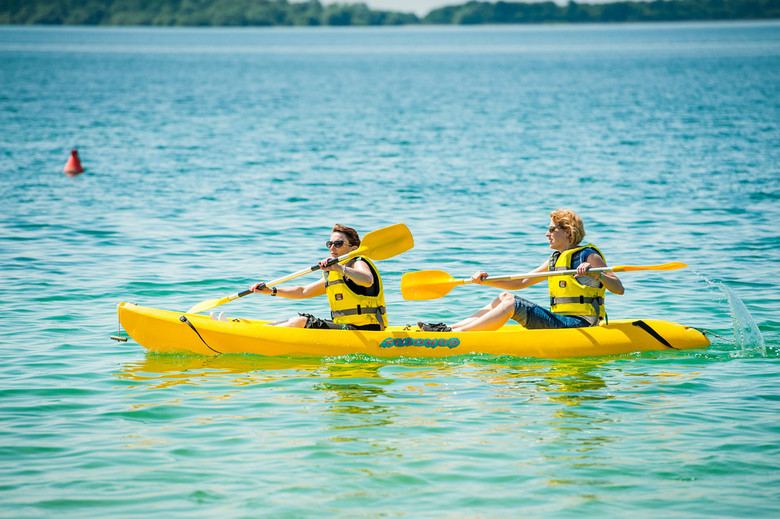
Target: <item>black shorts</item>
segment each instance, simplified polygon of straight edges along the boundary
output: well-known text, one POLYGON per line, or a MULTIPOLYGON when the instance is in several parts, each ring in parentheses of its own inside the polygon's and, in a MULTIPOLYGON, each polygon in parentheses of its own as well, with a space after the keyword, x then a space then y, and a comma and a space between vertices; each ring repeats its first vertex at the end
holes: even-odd
POLYGON ((362 325, 360 326, 348 324, 342 324, 336 323, 331 320, 322 319, 306 313, 300 313, 299 315, 308 318, 304 328, 317 329, 355 330, 379 331, 383 330, 381 326, 377 324, 362 325))

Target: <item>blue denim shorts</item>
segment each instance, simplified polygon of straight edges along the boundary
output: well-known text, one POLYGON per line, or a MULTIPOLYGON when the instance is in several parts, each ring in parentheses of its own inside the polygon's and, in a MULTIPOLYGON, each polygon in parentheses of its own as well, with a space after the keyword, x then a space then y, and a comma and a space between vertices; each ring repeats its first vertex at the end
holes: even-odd
POLYGON ((516 321, 528 329, 551 329, 568 328, 589 327, 590 323, 584 317, 559 315, 519 296, 515 296, 514 307, 515 305, 515 311, 512 319, 516 321))

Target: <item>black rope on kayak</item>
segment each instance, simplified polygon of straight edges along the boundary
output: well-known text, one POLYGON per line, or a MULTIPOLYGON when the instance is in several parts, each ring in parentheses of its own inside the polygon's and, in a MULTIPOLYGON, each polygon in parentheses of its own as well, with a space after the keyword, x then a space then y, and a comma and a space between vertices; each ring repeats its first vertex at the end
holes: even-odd
POLYGON ((659 334, 646 323, 643 321, 639 320, 632 322, 632 325, 636 326, 640 328, 645 331, 656 339, 669 349, 679 350, 679 348, 674 347, 659 334))
POLYGON ((703 334, 709 334, 720 339, 733 344, 736 344, 736 340, 727 338, 719 335, 709 330, 705 329, 701 329, 695 328, 703 334))
POLYGON ((207 344, 195 327, 192 324, 186 317, 187 316, 182 315, 179 319, 180 321, 185 323, 193 330, 203 343, 207 347, 211 350, 218 354, 222 354, 207 344))

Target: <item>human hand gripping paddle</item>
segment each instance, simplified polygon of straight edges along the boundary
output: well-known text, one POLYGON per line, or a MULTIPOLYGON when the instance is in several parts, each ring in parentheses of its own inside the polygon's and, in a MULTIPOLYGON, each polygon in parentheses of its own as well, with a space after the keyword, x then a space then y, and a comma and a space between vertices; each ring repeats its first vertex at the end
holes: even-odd
MULTIPOLYGON (((401 285, 402 297, 407 300, 426 300, 439 298, 448 294, 456 286, 474 282, 469 278, 456 279, 446 272, 439 270, 427 270, 407 273, 402 276, 401 285)), ((628 265, 588 269, 588 273, 641 271, 650 270, 674 270, 687 267, 687 264, 676 262, 658 265, 636 266, 628 265)), ((537 278, 577 274, 576 270, 533 272, 524 274, 483 278, 490 281, 503 281, 528 278, 537 278)))
MULTIPOLYGON (((414 245, 412 234, 404 223, 400 223, 367 233, 361 241, 361 245, 355 250, 345 255, 330 259, 326 262, 326 266, 338 263, 343 263, 357 256, 363 256, 376 261, 388 259, 411 249, 414 245)), ((244 291, 217 299, 206 300, 195 305, 185 313, 194 314, 209 310, 243 296, 253 293, 250 288, 244 291)), ((311 267, 262 284, 257 288, 270 287, 321 269, 321 265, 317 264, 311 267)))

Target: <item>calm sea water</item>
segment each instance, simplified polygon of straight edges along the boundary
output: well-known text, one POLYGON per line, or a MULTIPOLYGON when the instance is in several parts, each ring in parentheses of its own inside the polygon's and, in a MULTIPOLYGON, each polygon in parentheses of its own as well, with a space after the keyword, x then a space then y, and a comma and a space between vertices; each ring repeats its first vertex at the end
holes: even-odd
MULTIPOLYGON (((780 295, 776 272, 780 259, 780 22, 763 23, 544 27, 277 29, 0 28, 0 310, 0 517, 264 516, 425 517, 737 516, 776 517, 780 512, 780 368, 780 295), (175 310, 307 267, 327 253, 323 245, 334 222, 355 226, 362 233, 404 221, 415 235, 416 248, 381 264, 392 324, 459 319, 492 298, 497 290, 469 285, 431 302, 403 302, 398 287, 403 271, 435 268, 466 277, 480 267, 498 275, 528 271, 549 254, 544 235, 550 211, 566 205, 584 216, 589 240, 601 246, 611 264, 690 263, 682 272, 623 274, 626 295, 607 299, 611 317, 665 318, 717 333, 709 350, 556 361, 472 356, 440 361, 339 358, 298 360, 244 356, 207 357, 149 355, 135 342, 115 343, 117 302, 128 301, 175 310), (73 179, 61 174, 71 146, 78 146, 87 172, 73 179)), ((327 301, 292 301, 251 296, 224 306, 229 316, 277 319, 303 311, 325 314, 327 301)), ((544 284, 523 294, 543 303, 544 284)))

